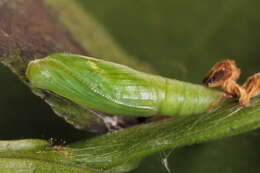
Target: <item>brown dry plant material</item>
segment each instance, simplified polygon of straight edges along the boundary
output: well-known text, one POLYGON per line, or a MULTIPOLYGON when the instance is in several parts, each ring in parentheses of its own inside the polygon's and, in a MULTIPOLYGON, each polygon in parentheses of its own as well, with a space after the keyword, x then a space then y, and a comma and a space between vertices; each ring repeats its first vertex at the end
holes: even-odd
POLYGON ((248 105, 251 97, 254 97, 260 94, 260 73, 257 73, 247 79, 245 83, 241 86, 235 81, 239 78, 241 71, 236 66, 236 65, 235 61, 231 60, 224 60, 215 64, 203 80, 203 83, 209 87, 220 87, 224 89, 224 90, 227 94, 227 96, 223 96, 228 99, 228 95, 230 96, 237 97, 239 98, 239 102, 241 106, 245 106, 248 105))

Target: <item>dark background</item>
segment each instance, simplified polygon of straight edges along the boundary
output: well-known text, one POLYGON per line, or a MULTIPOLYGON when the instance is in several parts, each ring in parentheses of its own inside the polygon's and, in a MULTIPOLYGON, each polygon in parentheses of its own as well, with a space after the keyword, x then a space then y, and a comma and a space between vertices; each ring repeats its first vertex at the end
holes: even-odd
MULTIPOLYGON (((247 76, 251 75, 259 71, 260 57, 259 47, 260 43, 260 11, 260 2, 256 0, 220 0, 216 1, 202 0, 195 1, 189 0, 108 0, 101 0, 97 1, 89 0, 78 0, 81 6, 86 10, 103 25, 124 50, 134 57, 152 65, 157 74, 177 79, 199 83, 212 65, 217 61, 228 58, 235 59, 238 65, 242 70, 241 83, 245 80, 247 76)), ((0 64, 1 94, 0 101, 0 139, 12 139, 31 138, 54 139, 57 143, 70 142, 78 140, 87 135, 92 136, 92 134, 75 129, 53 113, 47 104, 31 93, 30 89, 23 84, 11 71, 0 64)), ((243 135, 204 144, 189 146, 173 151, 168 160, 172 171, 176 173, 196 172, 200 173, 213 172, 235 173, 240 172, 259 172, 260 150, 260 134, 257 130, 243 135)), ((167 172, 161 163, 162 153, 150 157, 136 170, 131 172, 167 172)))

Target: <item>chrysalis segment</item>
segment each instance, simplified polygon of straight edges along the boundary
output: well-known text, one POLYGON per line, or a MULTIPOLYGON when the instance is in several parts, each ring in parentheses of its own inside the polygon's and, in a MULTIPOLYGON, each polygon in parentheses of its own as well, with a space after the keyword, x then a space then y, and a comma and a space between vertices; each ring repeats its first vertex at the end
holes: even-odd
POLYGON ((203 86, 181 81, 168 79, 167 82, 166 88, 165 90, 166 94, 161 106, 161 111, 160 111, 162 115, 186 115, 202 113, 202 112, 209 111, 213 105, 219 101, 224 95, 224 93, 208 88, 203 86))
POLYGON ((29 63, 26 74, 32 86, 34 87, 48 90, 66 98, 84 107, 109 114, 118 115, 133 116, 176 115, 185 115, 203 112, 207 110, 210 105, 216 100, 223 95, 223 93, 201 86, 148 74, 137 71, 125 66, 93 58, 70 54, 54 54, 40 60, 36 60, 29 63))
MULTIPOLYGON (((160 90, 160 85, 154 87, 153 80, 153 76, 140 73, 125 66, 92 58, 77 55, 61 54, 55 54, 43 59, 30 62, 26 73, 31 83, 31 85, 35 87, 49 90, 74 102, 84 107, 85 107, 107 113, 119 115, 150 116, 157 113, 159 104, 158 99, 157 90, 160 90)), ((158 77, 155 81, 163 84, 165 79, 158 77)))

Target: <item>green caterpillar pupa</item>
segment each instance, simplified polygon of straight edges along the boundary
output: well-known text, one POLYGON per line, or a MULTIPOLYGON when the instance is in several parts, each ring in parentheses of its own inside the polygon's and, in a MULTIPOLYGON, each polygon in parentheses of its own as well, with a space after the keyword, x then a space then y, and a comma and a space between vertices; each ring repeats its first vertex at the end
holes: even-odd
POLYGON ((26 73, 32 87, 48 90, 86 108, 108 114, 115 115, 144 117, 157 115, 176 116, 188 115, 201 113, 207 111, 213 103, 220 99, 225 93, 199 85, 149 74, 137 71, 126 66, 90 57, 73 54, 56 53, 39 60, 30 61, 26 73))

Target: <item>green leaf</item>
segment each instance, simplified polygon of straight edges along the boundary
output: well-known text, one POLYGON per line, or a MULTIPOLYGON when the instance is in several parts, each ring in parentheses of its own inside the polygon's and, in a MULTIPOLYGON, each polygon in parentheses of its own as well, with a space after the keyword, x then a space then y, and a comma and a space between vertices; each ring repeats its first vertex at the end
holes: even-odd
POLYGON ((125 172, 135 168, 143 158, 154 153, 168 149, 219 139, 252 130, 260 127, 260 97, 252 99, 251 106, 244 108, 240 107, 235 100, 230 100, 217 107, 215 111, 198 115, 183 117, 178 117, 133 127, 116 132, 107 134, 87 140, 68 145, 59 150, 51 148, 46 141, 36 140, 0 141, 0 170, 5 170, 8 168, 14 172, 23 169, 30 171, 36 170, 39 172, 50 171, 57 172, 62 170, 65 172, 95 172, 101 170, 108 172, 125 172))
POLYGON ((173 148, 219 139, 226 137, 231 136, 255 129, 260 127, 260 97, 253 99, 250 106, 244 108, 239 106, 235 100, 227 101, 221 105, 213 112, 197 115, 185 117, 178 117, 137 126, 101 136, 88 140, 80 142, 67 146, 65 150, 69 152, 72 160, 79 164, 86 165, 96 168, 109 168, 120 165, 127 162, 141 159, 148 155, 168 149, 173 148))
POLYGON ((7 173, 44 173, 48 172, 57 173, 94 173, 101 172, 85 167, 80 167, 76 165, 73 165, 67 161, 65 156, 60 152, 56 151, 52 148, 50 146, 47 141, 41 140, 32 139, 28 140, 4 141, 0 141, 0 172, 7 173))
POLYGON ((122 164, 114 167, 110 169, 106 169, 102 167, 95 169, 88 167, 87 164, 78 164, 76 160, 71 159, 70 155, 62 146, 58 146, 52 147, 46 140, 30 139, 26 140, 18 140, 0 141, 0 172, 9 173, 31 173, 29 172, 38 173, 44 173, 48 172, 55 173, 99 173, 103 172, 108 173, 124 172, 131 169, 135 168, 138 164, 139 160, 132 162, 125 162, 122 164))

